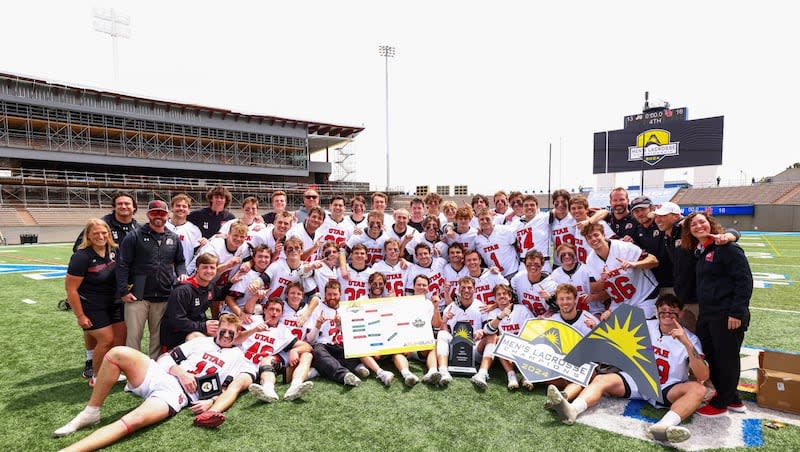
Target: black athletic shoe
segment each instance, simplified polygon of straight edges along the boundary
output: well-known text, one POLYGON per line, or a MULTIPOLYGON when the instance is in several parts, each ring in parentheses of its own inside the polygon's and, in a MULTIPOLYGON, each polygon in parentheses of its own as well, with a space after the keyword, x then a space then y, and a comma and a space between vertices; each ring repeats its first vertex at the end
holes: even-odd
POLYGON ((82 377, 86 379, 90 379, 94 376, 93 371, 93 361, 88 359, 85 363, 85 365, 84 369, 82 373, 82 377))

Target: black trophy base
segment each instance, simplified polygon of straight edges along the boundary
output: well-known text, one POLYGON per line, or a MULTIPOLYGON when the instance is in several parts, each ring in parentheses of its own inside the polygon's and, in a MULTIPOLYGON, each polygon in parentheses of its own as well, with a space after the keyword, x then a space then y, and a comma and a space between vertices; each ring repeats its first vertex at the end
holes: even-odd
POLYGON ((453 375, 464 376, 470 376, 474 375, 478 372, 474 367, 454 366, 448 366, 448 372, 453 375))

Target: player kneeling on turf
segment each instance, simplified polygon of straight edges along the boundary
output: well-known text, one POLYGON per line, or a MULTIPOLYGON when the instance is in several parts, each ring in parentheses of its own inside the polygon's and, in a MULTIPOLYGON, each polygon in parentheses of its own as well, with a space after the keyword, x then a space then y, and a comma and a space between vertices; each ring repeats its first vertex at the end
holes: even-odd
MULTIPOLYGON (((558 322, 570 325, 579 332, 581 336, 585 337, 596 326, 599 321, 595 316, 586 311, 577 308, 578 304, 578 291, 573 285, 566 283, 562 283, 557 286, 555 293, 557 304, 559 308, 559 312, 551 316, 549 320, 558 322)), ((561 390, 562 397, 568 401, 572 401, 579 395, 583 388, 579 385, 562 378, 548 381, 550 384, 561 390)), ((553 407, 548 399, 545 403, 545 409, 552 409, 553 407)), ((568 262, 574 258, 569 257, 564 257, 561 263, 568 262)), ((565 244, 569 246, 573 245, 565 244)))
MULTIPOLYGON (((521 304, 512 304, 513 289, 507 284, 499 284, 494 287, 494 297, 497 308, 488 313, 490 320, 483 326, 488 338, 492 337, 497 338, 502 332, 518 336, 526 321, 533 318, 531 311, 521 304)), ((478 374, 472 377, 472 382, 480 389, 486 389, 486 376, 493 360, 493 355, 485 352, 478 374)), ((500 358, 500 363, 507 374, 509 391, 520 388, 513 362, 500 358)), ((526 388, 532 388, 534 384, 526 380, 524 384, 526 388)))
POLYGON ((282 374, 291 381, 290 386, 284 395, 284 400, 294 400, 300 398, 313 388, 313 382, 306 381, 312 360, 312 348, 308 343, 299 340, 281 321, 283 310, 283 301, 279 298, 271 298, 266 305, 266 319, 264 323, 253 329, 254 333, 247 337, 242 346, 249 364, 254 367, 258 366, 258 383, 249 384, 249 391, 255 398, 268 403, 276 402, 279 398, 274 388, 277 374, 282 374))
MULTIPOLYGON (((656 301, 657 319, 648 320, 647 324, 657 361, 664 403, 670 410, 658 422, 647 429, 647 433, 650 438, 660 441, 678 442, 687 440, 691 435, 688 429, 678 426, 680 422, 695 412, 700 405, 706 392, 702 382, 709 377, 709 369, 703 358, 700 343, 696 336, 690 332, 684 330, 678 322, 684 304, 673 294, 663 294, 656 301), (690 369, 698 381, 687 381, 690 369)), ((572 425, 579 414, 598 403, 604 393, 611 396, 646 400, 653 405, 657 405, 657 401, 645 399, 639 392, 632 378, 624 372, 597 375, 572 403, 567 402, 557 388, 552 385, 548 387, 547 398, 564 423, 572 425)))
POLYGON ((234 346, 241 322, 239 318, 230 314, 220 316, 217 337, 199 337, 174 348, 170 353, 161 355, 157 362, 137 350, 123 346, 114 347, 105 355, 97 380, 86 408, 68 423, 54 432, 54 437, 66 436, 80 429, 100 422, 100 408, 122 372, 127 376, 127 389, 145 399, 141 405, 115 422, 103 427, 63 450, 94 450, 110 445, 132 432, 165 419, 175 414, 188 404, 216 397, 231 377, 239 373, 245 361, 244 355, 240 349, 234 346))
MULTIPOLYGON (((452 377, 448 369, 449 353, 455 327, 458 322, 468 322, 473 328, 473 339, 478 344, 477 349, 487 355, 493 355, 494 345, 494 340, 489 340, 490 344, 480 344, 485 334, 482 328, 487 316, 481 309, 484 305, 481 301, 474 299, 475 285, 473 278, 467 276, 460 279, 458 289, 460 296, 446 307, 442 315, 442 319, 446 326, 437 334, 436 352, 440 376, 439 385, 445 387, 452 381, 452 377), (485 350, 480 346, 485 345, 485 350)), ((483 378, 485 383, 485 375, 483 378)))

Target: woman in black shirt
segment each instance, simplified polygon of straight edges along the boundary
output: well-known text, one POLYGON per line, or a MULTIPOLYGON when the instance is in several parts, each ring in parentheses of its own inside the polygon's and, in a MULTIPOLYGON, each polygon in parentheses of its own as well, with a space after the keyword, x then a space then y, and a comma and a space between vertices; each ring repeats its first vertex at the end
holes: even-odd
MULTIPOLYGON (((82 242, 71 258, 67 271, 65 286, 69 303, 76 316, 78 325, 84 330, 84 335, 89 336, 97 341, 93 361, 93 372, 97 375, 105 354, 113 346, 125 344, 127 330, 124 321, 122 304, 117 302, 115 273, 117 246, 112 237, 110 227, 101 219, 90 219, 84 229, 82 242)), ((89 384, 93 385, 94 377, 89 384)))

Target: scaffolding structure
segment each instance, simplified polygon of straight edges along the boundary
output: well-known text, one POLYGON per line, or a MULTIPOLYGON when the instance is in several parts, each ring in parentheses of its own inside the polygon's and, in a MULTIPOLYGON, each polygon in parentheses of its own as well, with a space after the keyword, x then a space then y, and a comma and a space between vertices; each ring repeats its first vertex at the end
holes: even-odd
MULTIPOLYGON (((205 195, 209 188, 219 185, 225 186, 233 195, 231 206, 240 206, 246 197, 254 195, 262 206, 269 206, 272 192, 280 190, 287 193, 287 203, 290 209, 302 206, 303 193, 309 187, 309 183, 276 182, 224 179, 203 179, 187 177, 122 174, 82 171, 13 168, 0 168, 0 207, 43 207, 112 208, 111 200, 116 192, 123 191, 129 193, 142 205, 154 199, 161 199, 169 202, 174 195, 184 193, 193 198, 193 205, 206 205, 205 195)), ((368 183, 339 182, 327 184, 314 184, 321 197, 321 202, 334 195, 341 195, 348 198, 357 194, 368 195, 370 188, 368 183)))
POLYGON ((307 170, 309 158, 307 139, 181 124, 100 113, 92 113, 0 100, 0 145, 28 149, 153 160, 166 160, 187 162, 307 170))

